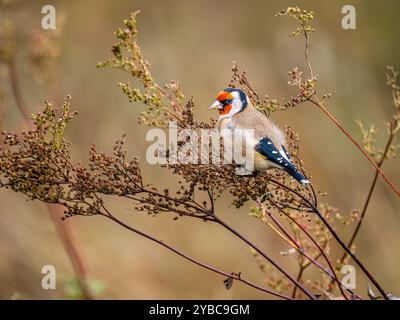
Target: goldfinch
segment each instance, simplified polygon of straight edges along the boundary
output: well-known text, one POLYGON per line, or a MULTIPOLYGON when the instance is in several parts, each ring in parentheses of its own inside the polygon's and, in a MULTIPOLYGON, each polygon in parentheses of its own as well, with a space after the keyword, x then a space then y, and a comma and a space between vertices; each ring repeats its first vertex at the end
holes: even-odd
POLYGON ((286 141, 284 133, 269 119, 263 114, 254 108, 246 94, 241 89, 231 88, 226 88, 218 94, 216 101, 208 109, 218 109, 219 115, 218 128, 220 132, 228 132, 225 130, 246 129, 253 129, 254 134, 250 136, 245 135, 245 142, 253 146, 254 151, 253 168, 258 171, 262 171, 272 168, 278 168, 284 170, 300 183, 304 185, 310 183, 308 179, 301 173, 293 163, 285 147, 286 141))

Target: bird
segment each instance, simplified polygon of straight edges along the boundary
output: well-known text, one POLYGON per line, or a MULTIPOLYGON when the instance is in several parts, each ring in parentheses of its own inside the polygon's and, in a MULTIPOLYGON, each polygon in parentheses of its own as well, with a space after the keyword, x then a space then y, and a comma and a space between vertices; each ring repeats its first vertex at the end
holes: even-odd
MULTIPOLYGON (((227 88, 217 94, 217 98, 213 104, 207 109, 215 109, 219 111, 218 130, 224 138, 224 133, 238 129, 253 129, 253 135, 244 135, 244 142, 250 145, 254 150, 253 165, 251 171, 259 172, 273 168, 277 168, 285 171, 296 180, 303 185, 310 184, 310 181, 301 173, 293 162, 286 148, 286 139, 284 133, 268 118, 254 107, 248 97, 242 89, 236 88, 227 88)), ((245 171, 248 166, 247 162, 242 167, 245 171)), ((233 153, 237 152, 234 147, 233 153)))

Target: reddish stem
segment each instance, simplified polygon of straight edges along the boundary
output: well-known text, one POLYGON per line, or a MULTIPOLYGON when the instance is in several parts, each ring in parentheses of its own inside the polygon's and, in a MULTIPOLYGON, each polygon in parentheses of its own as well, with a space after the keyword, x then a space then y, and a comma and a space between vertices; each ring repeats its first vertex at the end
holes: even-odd
MULTIPOLYGON (((78 280, 84 299, 92 300, 93 298, 87 285, 87 277, 85 265, 82 255, 79 251, 78 247, 73 238, 71 226, 61 221, 58 209, 51 205, 47 204, 46 207, 55 225, 58 234, 61 239, 70 261, 74 269, 75 274, 78 280)), ((23 117, 25 123, 29 126, 29 120, 30 118, 28 109, 23 97, 20 86, 20 83, 16 66, 15 60, 11 59, 8 63, 8 69, 13 95, 18 108, 23 117)))
POLYGON ((243 278, 240 274, 233 273, 229 273, 218 269, 214 267, 199 261, 185 254, 162 241, 155 238, 141 231, 130 226, 118 219, 112 215, 107 211, 107 214, 99 213, 104 217, 110 219, 121 226, 141 236, 158 244, 189 261, 201 267, 214 272, 223 276, 234 279, 252 287, 259 290, 281 298, 287 300, 294 300, 287 296, 260 286, 243 278))
MULTIPOLYGON (((347 246, 351 249, 352 246, 357 236, 362 224, 364 219, 374 190, 376 185, 379 174, 380 173, 376 170, 374 177, 361 213, 360 218, 352 235, 349 241, 347 246)), ((392 132, 390 134, 383 153, 381 158, 378 164, 379 168, 382 166, 385 159, 389 151, 391 143, 392 143, 394 136, 392 132)), ((340 260, 340 264, 342 264, 346 258, 347 254, 345 251, 340 260)))
POLYGON ((279 265, 272 259, 249 240, 233 228, 218 217, 214 215, 216 222, 222 226, 240 239, 246 243, 256 251, 268 261, 278 270, 284 275, 296 286, 308 297, 313 300, 315 300, 315 298, 311 292, 300 283, 296 281, 296 279, 287 272, 279 265))
POLYGON ((390 180, 383 172, 380 168, 371 157, 359 144, 349 133, 336 119, 322 104, 318 99, 315 95, 315 97, 316 101, 315 101, 311 99, 309 101, 321 109, 330 119, 349 139, 359 150, 368 160, 375 168, 394 192, 395 192, 398 197, 400 197, 400 191, 396 189, 394 185, 390 180))
POLYGON ((308 205, 319 218, 327 228, 329 231, 339 244, 347 253, 353 260, 361 269, 367 277, 374 285, 385 299, 389 301, 389 299, 386 293, 369 271, 346 245, 333 228, 321 213, 318 208, 299 192, 274 179, 271 179, 271 182, 282 187, 283 188, 295 194, 308 204, 308 205))

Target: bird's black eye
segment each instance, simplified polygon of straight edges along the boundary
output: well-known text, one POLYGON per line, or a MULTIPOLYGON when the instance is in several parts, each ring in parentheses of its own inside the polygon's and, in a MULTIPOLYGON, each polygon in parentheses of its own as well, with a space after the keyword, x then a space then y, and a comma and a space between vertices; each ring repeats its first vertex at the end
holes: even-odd
POLYGON ((232 99, 224 99, 226 100, 222 101, 223 105, 228 105, 232 103, 232 99))

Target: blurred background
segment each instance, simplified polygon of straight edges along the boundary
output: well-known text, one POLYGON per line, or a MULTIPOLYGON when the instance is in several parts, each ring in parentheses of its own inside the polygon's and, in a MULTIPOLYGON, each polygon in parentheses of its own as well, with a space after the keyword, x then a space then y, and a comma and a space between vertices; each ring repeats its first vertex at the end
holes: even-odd
MULTIPOLYGON (((147 127, 138 125, 136 118, 144 106, 130 104, 117 86, 118 82, 129 80, 123 72, 109 69, 96 69, 96 63, 111 56, 110 47, 115 41, 113 32, 132 11, 141 10, 138 20, 139 40, 144 55, 152 64, 153 75, 161 84, 173 79, 179 80, 187 97, 194 96, 197 114, 203 121, 216 116, 205 109, 229 82, 233 59, 246 69, 258 92, 276 98, 288 97, 296 91, 287 85, 287 72, 295 66, 304 69, 303 40, 289 38, 288 34, 297 27, 291 19, 274 17, 278 11, 292 5, 317 12, 313 24, 317 30, 311 37, 310 57, 315 71, 319 76, 319 93, 336 92, 327 103, 328 108, 357 139, 361 140, 361 133, 354 120, 360 118, 365 124, 376 123, 378 130, 377 145, 383 146, 386 136, 385 122, 393 113, 390 90, 385 84, 386 65, 400 66, 400 44, 398 36, 398 21, 400 6, 398 1, 292 1, 202 1, 122 0, 50 1, 25 0, 0 9, 2 20, 5 14, 15 20, 18 37, 16 63, 23 95, 30 113, 37 111, 45 98, 59 104, 67 93, 72 96, 72 109, 79 111, 79 115, 72 123, 67 134, 72 143, 75 160, 87 160, 89 147, 95 143, 101 150, 110 151, 115 140, 127 132, 129 153, 144 159, 147 144, 145 138, 147 127), (33 77, 29 57, 39 45, 40 34, 54 31, 59 57, 51 72, 53 86, 45 85, 33 77), (42 6, 46 4, 56 6, 58 31, 41 30, 42 6), (341 9, 346 3, 356 7, 357 30, 344 30, 341 26, 341 9)), ((226 290, 221 277, 191 264, 162 248, 99 217, 76 218, 68 220, 93 285, 100 298, 132 299, 237 299, 269 297, 236 282, 230 290, 226 290)), ((47 210, 42 204, 25 200, 24 196, 5 190, 0 190, 0 299, 49 299, 79 296, 74 285, 74 272, 47 210), (57 290, 43 290, 41 286, 43 265, 54 265, 57 271, 57 290)), ((315 106, 305 105, 272 115, 281 126, 289 125, 301 136, 301 155, 317 189, 329 193, 325 200, 345 215, 363 205, 374 174, 372 167, 335 126, 315 106)), ((229 271, 240 271, 252 280, 262 283, 263 275, 259 270, 248 247, 214 225, 183 219, 172 221, 171 216, 150 217, 133 211, 131 203, 123 201, 110 204, 121 219, 178 247, 187 253, 229 271)), ((386 290, 400 294, 400 211, 400 201, 380 178, 357 241, 358 255, 386 290)), ((278 252, 288 250, 287 245, 256 220, 248 216, 249 205, 237 210, 229 205, 231 199, 227 196, 219 200, 218 209, 224 218, 267 251, 295 274, 298 264, 289 257, 281 257, 278 252)), ((20 131, 23 121, 14 101, 6 68, 0 64, 1 112, 1 127, 20 131)), ((141 160, 146 179, 173 188, 176 182, 165 169, 149 165, 141 160)), ((385 162, 383 169, 396 185, 400 185, 399 158, 385 162)), ((359 292, 366 293, 366 282, 360 271, 356 280, 359 292)), ((348 239, 351 229, 342 233, 343 239, 348 239)), ((317 272, 310 268, 307 275, 317 272)))

